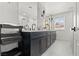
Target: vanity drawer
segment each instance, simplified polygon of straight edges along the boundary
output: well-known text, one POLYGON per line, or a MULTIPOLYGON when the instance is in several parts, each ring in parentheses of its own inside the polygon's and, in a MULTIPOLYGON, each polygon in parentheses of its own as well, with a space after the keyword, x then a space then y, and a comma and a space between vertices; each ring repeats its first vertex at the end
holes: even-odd
POLYGON ((31 35, 32 40, 33 39, 43 37, 45 36, 45 32, 32 32, 31 35))

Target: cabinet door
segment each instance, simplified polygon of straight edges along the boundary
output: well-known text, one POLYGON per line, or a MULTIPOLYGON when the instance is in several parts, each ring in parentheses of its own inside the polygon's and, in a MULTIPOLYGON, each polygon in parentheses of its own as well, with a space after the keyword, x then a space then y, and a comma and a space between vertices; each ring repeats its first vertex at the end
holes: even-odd
POLYGON ((50 35, 47 35, 47 49, 51 44, 51 39, 50 35))
POLYGON ((22 52, 24 56, 30 56, 30 33, 28 32, 22 32, 22 46, 19 48, 21 48, 23 52, 22 52))
POLYGON ((45 42, 47 42, 45 37, 41 38, 40 39, 40 52, 41 54, 44 53, 47 48, 47 43, 45 42))
POLYGON ((39 50, 39 39, 35 39, 31 40, 31 55, 34 56, 39 56, 40 55, 39 50))
POLYGON ((56 32, 51 32, 51 44, 53 44, 56 39, 56 32))

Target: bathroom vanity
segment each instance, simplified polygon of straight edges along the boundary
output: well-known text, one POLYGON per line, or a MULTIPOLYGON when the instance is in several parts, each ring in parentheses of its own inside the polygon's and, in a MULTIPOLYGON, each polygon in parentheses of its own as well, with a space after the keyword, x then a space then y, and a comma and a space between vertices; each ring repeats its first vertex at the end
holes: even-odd
POLYGON ((22 32, 21 34, 23 38, 22 43, 22 48, 21 46, 22 50, 22 55, 25 56, 39 56, 43 54, 55 41, 56 39, 56 31, 37 31, 35 32, 22 32))
POLYGON ((1 24, 0 27, 0 55, 3 56, 40 56, 41 55, 53 44, 56 39, 56 31, 22 31, 22 26, 14 26, 5 24, 1 24))

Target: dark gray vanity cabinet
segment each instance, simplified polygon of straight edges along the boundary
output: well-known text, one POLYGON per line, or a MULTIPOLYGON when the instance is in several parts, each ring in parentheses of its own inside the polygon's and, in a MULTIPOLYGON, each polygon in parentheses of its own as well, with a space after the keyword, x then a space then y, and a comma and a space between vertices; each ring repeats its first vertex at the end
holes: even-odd
POLYGON ((47 47, 47 37, 43 36, 45 37, 40 38, 40 54, 44 53, 46 51, 47 47))
POLYGON ((51 34, 51 44, 53 44, 55 42, 56 38, 56 31, 53 31, 49 34, 51 34))
POLYGON ((22 56, 29 56, 30 54, 30 42, 31 44, 30 39, 30 33, 28 32, 23 32, 21 33, 22 37, 21 47, 20 47, 22 51, 22 56))
POLYGON ((46 45, 47 47, 46 42, 47 41, 46 38, 45 33, 43 32, 32 32, 31 35, 31 56, 40 56, 46 49, 46 45))
POLYGON ((30 51, 31 55, 32 56, 39 56, 40 54, 40 39, 34 39, 32 40, 31 41, 31 53, 30 51))
POLYGON ((22 51, 24 57, 25 56, 39 56, 43 54, 50 46, 53 42, 54 44, 55 39, 56 40, 55 36, 56 38, 56 32, 53 33, 53 31, 45 31, 41 32, 22 32, 22 38, 23 36, 22 43, 22 49, 23 53, 22 51))
POLYGON ((50 32, 47 32, 47 49, 51 44, 51 36, 50 32))

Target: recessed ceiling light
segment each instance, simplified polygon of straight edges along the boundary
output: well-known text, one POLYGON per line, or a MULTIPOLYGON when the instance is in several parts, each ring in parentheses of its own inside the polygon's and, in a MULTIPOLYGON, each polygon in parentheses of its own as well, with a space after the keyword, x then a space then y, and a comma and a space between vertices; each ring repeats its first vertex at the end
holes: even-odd
POLYGON ((12 2, 7 2, 10 3, 12 2))
POLYGON ((29 8, 32 8, 32 6, 29 6, 29 8))

